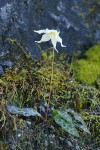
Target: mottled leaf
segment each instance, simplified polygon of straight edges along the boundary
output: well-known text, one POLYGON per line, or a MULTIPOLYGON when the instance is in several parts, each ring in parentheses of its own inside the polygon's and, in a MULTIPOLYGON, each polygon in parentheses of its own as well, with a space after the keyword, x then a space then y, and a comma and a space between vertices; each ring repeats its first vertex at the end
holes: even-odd
POLYGON ((84 123, 84 122, 82 118, 78 115, 79 114, 73 111, 75 110, 69 109, 66 111, 69 112, 73 114, 75 119, 82 123, 83 125, 84 123))
POLYGON ((90 132, 87 128, 85 124, 83 125, 78 124, 79 129, 80 128, 86 132, 90 134, 90 132))
POLYGON ((62 111, 58 111, 58 113, 61 117, 67 121, 67 122, 72 123, 72 119, 71 115, 70 115, 65 111, 66 112, 62 111))
POLYGON ((70 134, 76 137, 79 137, 79 135, 76 128, 75 129, 74 125, 68 122, 62 118, 58 115, 57 114, 54 118, 56 123, 62 127, 62 129, 63 129, 70 134))
POLYGON ((26 117, 33 116, 37 116, 41 117, 41 114, 36 111, 38 110, 31 108, 22 108, 22 109, 13 105, 12 106, 8 105, 10 106, 7 106, 8 111, 13 114, 16 115, 22 115, 26 117))
POLYGON ((75 119, 81 123, 80 125, 78 122, 77 127, 78 127, 82 129, 86 132, 90 134, 89 130, 87 128, 85 123, 81 117, 80 115, 79 117, 79 114, 75 112, 73 111, 75 110, 69 109, 66 111, 69 112, 73 114, 75 119))

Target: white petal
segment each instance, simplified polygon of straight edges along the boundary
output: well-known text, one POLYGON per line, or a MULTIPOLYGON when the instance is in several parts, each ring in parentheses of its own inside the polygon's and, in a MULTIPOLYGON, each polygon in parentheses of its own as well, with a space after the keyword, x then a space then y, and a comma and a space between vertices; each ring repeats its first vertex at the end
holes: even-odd
POLYGON ((58 54, 58 51, 59 50, 55 49, 57 52, 58 54))
POLYGON ((46 42, 50 40, 50 36, 48 34, 44 34, 41 39, 40 41, 34 41, 38 43, 45 42, 46 42))
POLYGON ((46 29, 47 33, 52 33, 50 32, 57 33, 57 30, 53 30, 52 28, 52 30, 46 29))
POLYGON ((58 49, 57 51, 56 46, 57 42, 55 38, 51 38, 51 41, 55 50, 58 52, 58 49))
POLYGON ((45 29, 43 30, 37 30, 39 31, 34 30, 34 32, 41 34, 43 33, 47 33, 47 30, 45 29))
POLYGON ((60 43, 62 47, 66 47, 66 46, 62 44, 62 40, 59 36, 58 34, 57 38, 57 42, 59 42, 60 43))

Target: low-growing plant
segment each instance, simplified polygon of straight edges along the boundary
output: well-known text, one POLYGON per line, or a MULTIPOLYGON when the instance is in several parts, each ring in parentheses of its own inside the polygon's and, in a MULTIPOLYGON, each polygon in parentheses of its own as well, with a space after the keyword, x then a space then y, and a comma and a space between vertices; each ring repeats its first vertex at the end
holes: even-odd
POLYGON ((81 117, 75 112, 73 111, 75 110, 69 109, 65 110, 61 111, 63 110, 54 110, 54 118, 56 123, 62 127, 62 129, 63 129, 69 133, 70 134, 76 137, 79 137, 78 129, 76 128, 79 128, 86 132, 90 134, 90 133, 85 124, 85 123, 81 117))

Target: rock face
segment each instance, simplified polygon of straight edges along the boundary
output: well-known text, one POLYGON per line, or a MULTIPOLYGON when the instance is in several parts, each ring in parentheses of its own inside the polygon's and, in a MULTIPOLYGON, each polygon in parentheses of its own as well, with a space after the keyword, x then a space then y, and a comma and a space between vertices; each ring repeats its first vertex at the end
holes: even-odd
MULTIPOLYGON (((100 2, 97 0, 86 0, 82 1, 78 0, 70 0, 72 1, 66 0, 33 0, 1 0, 0 3, 0 65, 6 62, 12 61, 11 60, 11 51, 9 51, 10 47, 8 43, 8 38, 13 39, 17 39, 24 47, 29 53, 35 57, 39 57, 40 55, 40 50, 37 45, 34 41, 36 40, 40 40, 40 36, 36 34, 35 34, 33 30, 38 30, 47 28, 52 29, 60 30, 60 35, 63 39, 63 44, 67 46, 66 48, 61 48, 58 43, 58 46, 59 52, 74 52, 78 50, 84 50, 88 48, 98 42, 100 42, 100 11, 99 13, 100 7, 100 2), (9 58, 7 57, 9 54, 9 58)), ((46 48, 51 47, 51 42, 46 42, 48 43, 42 43, 41 45, 43 49, 46 48)), ((14 53, 15 53, 16 56, 16 50, 14 53)))

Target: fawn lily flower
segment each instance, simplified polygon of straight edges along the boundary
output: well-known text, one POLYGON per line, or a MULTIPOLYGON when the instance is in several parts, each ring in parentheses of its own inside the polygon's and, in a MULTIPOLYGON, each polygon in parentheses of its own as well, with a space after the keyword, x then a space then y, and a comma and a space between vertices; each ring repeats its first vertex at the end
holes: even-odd
POLYGON ((60 32, 57 32, 57 30, 53 30, 45 29, 43 30, 37 30, 39 31, 34 30, 34 32, 41 34, 44 33, 44 34, 41 39, 40 41, 34 41, 38 43, 44 42, 48 42, 47 41, 51 40, 53 46, 56 51, 58 52, 58 49, 57 51, 56 46, 58 41, 60 43, 62 47, 67 47, 62 44, 62 40, 59 35, 60 32))

